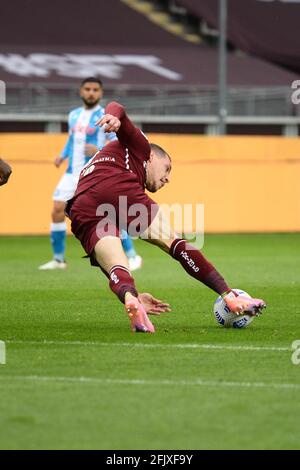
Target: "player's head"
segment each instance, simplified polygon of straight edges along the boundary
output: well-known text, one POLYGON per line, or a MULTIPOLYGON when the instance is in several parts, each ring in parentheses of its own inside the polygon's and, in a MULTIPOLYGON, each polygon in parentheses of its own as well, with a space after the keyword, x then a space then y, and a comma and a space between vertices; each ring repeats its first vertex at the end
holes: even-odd
POLYGON ((164 185, 170 181, 171 163, 171 159, 165 150, 156 144, 151 143, 150 146, 151 148, 150 157, 147 163, 146 172, 146 189, 151 192, 155 192, 162 188, 164 185))
POLYGON ((99 103, 103 95, 103 87, 102 83, 100 79, 95 77, 88 77, 82 81, 80 88, 80 96, 84 103, 87 108, 91 108, 99 103))

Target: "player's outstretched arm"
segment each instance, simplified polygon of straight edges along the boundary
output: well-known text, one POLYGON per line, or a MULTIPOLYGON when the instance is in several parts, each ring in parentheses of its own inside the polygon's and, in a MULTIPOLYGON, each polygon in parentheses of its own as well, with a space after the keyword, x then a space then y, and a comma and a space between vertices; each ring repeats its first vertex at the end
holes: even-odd
POLYGON ((106 113, 96 124, 103 127, 104 131, 108 134, 108 133, 113 132, 117 133, 117 137, 120 143, 125 146, 129 149, 133 147, 138 148, 141 153, 150 153, 149 144, 146 138, 140 130, 135 126, 126 113, 125 108, 120 104, 116 102, 111 102, 106 106, 105 111, 106 113))
POLYGON ((12 170, 9 164, 4 161, 5 160, 0 159, 0 185, 3 185, 7 183, 10 176, 12 172, 12 170))
POLYGON ((105 133, 116 132, 120 129, 121 123, 120 119, 117 117, 111 114, 105 114, 100 120, 96 122, 96 126, 97 125, 104 128, 103 129, 105 133))

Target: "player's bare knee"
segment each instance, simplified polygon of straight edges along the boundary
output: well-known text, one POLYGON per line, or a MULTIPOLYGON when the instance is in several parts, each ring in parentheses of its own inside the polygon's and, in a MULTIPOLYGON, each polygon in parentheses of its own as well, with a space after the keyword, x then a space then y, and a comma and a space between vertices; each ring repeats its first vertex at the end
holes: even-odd
POLYGON ((174 239, 165 239, 154 238, 145 240, 158 247, 167 253, 169 253, 169 250, 172 244, 174 239))
POLYGON ((58 222, 63 222, 65 218, 64 210, 65 208, 65 202, 61 201, 55 201, 53 206, 52 213, 51 212, 53 222, 60 223, 58 222))
POLYGON ((166 252, 169 253, 171 247, 173 242, 176 238, 171 238, 173 239, 161 240, 162 244, 161 248, 166 252))
POLYGON ((122 247, 121 241, 119 237, 111 236, 106 236, 98 241, 94 249, 94 254, 97 261, 103 269, 107 272, 109 272, 113 266, 120 265, 128 268, 128 261, 126 256, 122 247))

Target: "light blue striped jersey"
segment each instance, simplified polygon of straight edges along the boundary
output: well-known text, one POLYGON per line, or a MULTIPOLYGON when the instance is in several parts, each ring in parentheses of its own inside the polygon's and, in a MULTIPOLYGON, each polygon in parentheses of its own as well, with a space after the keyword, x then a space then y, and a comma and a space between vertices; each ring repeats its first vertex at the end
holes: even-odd
POLYGON ((84 166, 91 157, 85 155, 84 148, 86 144, 93 144, 99 149, 103 148, 107 140, 117 140, 115 133, 105 133, 104 130, 95 124, 105 113, 104 108, 100 104, 91 109, 86 109, 83 107, 76 108, 69 113, 68 122, 69 137, 61 155, 65 159, 69 158, 67 173, 78 175, 84 166))

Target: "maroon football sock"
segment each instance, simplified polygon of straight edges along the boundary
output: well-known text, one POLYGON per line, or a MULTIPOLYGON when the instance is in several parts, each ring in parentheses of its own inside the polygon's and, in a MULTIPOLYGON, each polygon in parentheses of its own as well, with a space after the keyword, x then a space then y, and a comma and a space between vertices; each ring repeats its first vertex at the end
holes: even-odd
POLYGON ((224 279, 211 263, 209 263, 199 250, 186 242, 186 240, 180 239, 175 239, 172 244, 169 251, 170 255, 178 261, 179 261, 187 273, 207 286, 216 292, 220 295, 230 290, 230 289, 224 279))
POLYGON ((126 292, 130 292, 133 296, 138 297, 138 293, 135 287, 134 280, 131 275, 129 271, 126 267, 120 265, 116 265, 112 267, 109 273, 110 280, 109 285, 111 289, 118 297, 122 303, 125 303, 125 296, 126 292))

